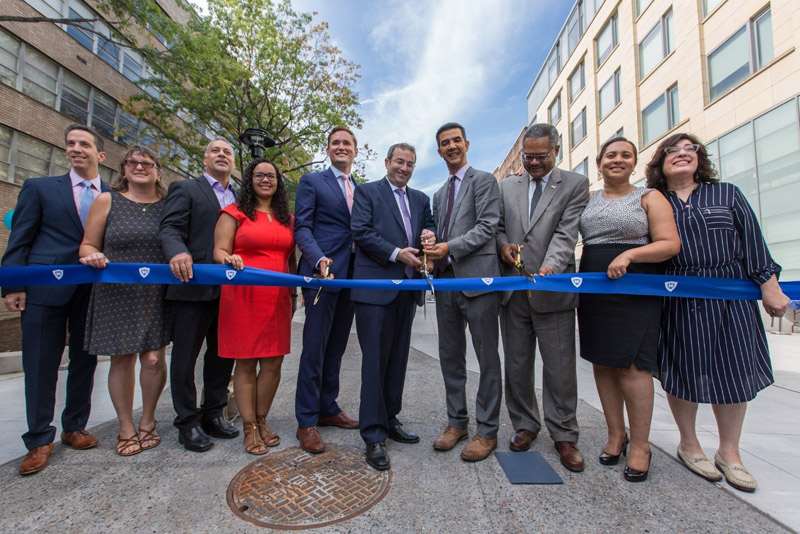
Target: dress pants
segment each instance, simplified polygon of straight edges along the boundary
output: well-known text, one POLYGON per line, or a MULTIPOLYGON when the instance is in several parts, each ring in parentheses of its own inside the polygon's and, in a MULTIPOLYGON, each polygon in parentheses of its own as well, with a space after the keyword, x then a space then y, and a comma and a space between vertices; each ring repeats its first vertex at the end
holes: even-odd
POLYGON ((531 308, 525 291, 514 291, 501 313, 501 325, 505 358, 505 389, 506 403, 514 430, 526 429, 537 434, 542 427, 535 390, 534 364, 537 341, 543 364, 542 396, 545 423, 553 440, 577 442, 579 433, 576 415, 577 393, 575 327, 575 313, 573 309, 555 312, 539 313, 531 308))
POLYGON ((338 415, 342 411, 336 402, 339 392, 339 377, 342 357, 347 345, 354 314, 354 307, 350 297, 350 289, 343 289, 337 292, 323 291, 317 304, 312 304, 318 290, 305 288, 303 294, 305 305, 305 322, 303 332, 303 347, 300 359, 296 391, 295 406, 296 419, 300 428, 316 427, 319 418, 338 415))
POLYGON ((465 390, 467 377, 466 360, 466 328, 468 324, 480 369, 480 374, 476 405, 477 434, 493 440, 497 435, 502 394, 501 367, 498 349, 499 333, 498 317, 499 313, 499 298, 496 291, 468 298, 460 291, 441 291, 436 293, 436 305, 439 340, 440 365, 444 379, 449 425, 459 429, 466 429, 469 423, 465 390))
POLYGON ((202 417, 212 418, 220 416, 228 400, 227 391, 234 363, 233 359, 218 357, 218 332, 219 298, 209 301, 172 301, 175 312, 175 325, 170 370, 170 381, 173 405, 177 415, 173 423, 179 430, 187 430, 199 425, 202 417), (204 340, 207 344, 204 356, 203 378, 204 396, 201 408, 197 409, 197 394, 195 382, 195 372, 196 362, 204 340))
POLYGON ((97 358, 84 350, 85 328, 91 285, 78 285, 70 299, 64 306, 46 306, 28 303, 20 316, 23 336, 23 363, 28 431, 21 437, 29 450, 54 442, 56 429, 52 424, 54 416, 58 372, 66 340, 66 333, 69 332, 69 362, 66 386, 66 400, 62 418, 62 428, 66 433, 85 429, 91 411, 91 398, 97 358))
POLYGON ((398 424, 397 416, 402 408, 402 398, 411 338, 411 328, 416 310, 415 291, 399 291, 397 297, 388 305, 377 305, 362 303, 355 303, 356 324, 362 355, 361 380, 361 392, 359 414, 360 432, 365 444, 385 441, 388 435, 388 430, 398 424))

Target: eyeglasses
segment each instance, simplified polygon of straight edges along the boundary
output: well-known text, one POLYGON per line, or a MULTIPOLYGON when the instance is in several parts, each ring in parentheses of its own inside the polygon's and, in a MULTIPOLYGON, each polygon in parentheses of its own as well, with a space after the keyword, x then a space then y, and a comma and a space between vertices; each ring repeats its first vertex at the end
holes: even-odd
POLYGON ((700 145, 698 144, 690 144, 692 145, 674 146, 664 148, 664 153, 667 155, 673 155, 677 154, 682 150, 686 153, 695 153, 699 151, 700 145))
POLYGON ((278 177, 275 173, 266 173, 256 172, 252 174, 253 180, 259 182, 268 181, 272 182, 277 181, 278 177))
POLYGON ((535 160, 541 162, 545 161, 550 158, 556 148, 554 148, 546 154, 531 154, 521 153, 520 158, 526 162, 532 162, 535 160))
POLYGON ((148 170, 152 169, 157 166, 154 162, 128 159, 129 160, 125 160, 125 166, 134 169, 138 166, 141 165, 143 169, 148 170))
POLYGON ((398 158, 394 158, 396 159, 390 160, 399 166, 402 167, 409 167, 407 168, 412 169, 415 167, 415 163, 398 158))

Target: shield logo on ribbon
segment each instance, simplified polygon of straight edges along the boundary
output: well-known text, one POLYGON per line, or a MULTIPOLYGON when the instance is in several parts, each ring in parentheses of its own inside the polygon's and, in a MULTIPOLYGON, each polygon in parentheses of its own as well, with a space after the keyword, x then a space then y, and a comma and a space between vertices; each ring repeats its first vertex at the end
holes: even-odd
POLYGON ((139 273, 142 278, 146 278, 149 274, 150 272, 150 268, 148 267, 140 267, 139 269, 139 273))
POLYGON ((229 280, 231 280, 236 276, 237 272, 236 270, 226 270, 226 278, 229 280))
POLYGON ((311 277, 303 277, 306 283, 310 283, 313 278, 311 277))
POLYGON ((667 291, 671 292, 677 287, 678 283, 679 282, 673 281, 668 281, 664 284, 667 291))
POLYGON ((53 276, 58 280, 61 280, 63 276, 64 272, 60 269, 56 269, 52 271, 53 276))
POLYGON ((481 278, 481 279, 485 285, 486 284, 487 286, 492 284, 493 282, 493 278, 481 278))
POLYGON ((571 280, 571 282, 575 288, 579 288, 582 284, 583 279, 580 277, 572 277, 571 280))
POLYGON ((392 284, 393 283, 396 285, 398 285, 402 283, 402 280, 392 280, 392 284))

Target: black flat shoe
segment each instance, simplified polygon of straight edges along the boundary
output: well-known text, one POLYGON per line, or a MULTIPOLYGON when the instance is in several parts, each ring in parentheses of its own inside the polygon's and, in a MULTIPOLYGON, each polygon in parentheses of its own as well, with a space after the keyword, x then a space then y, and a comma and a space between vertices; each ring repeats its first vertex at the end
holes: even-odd
POLYGON ((642 482, 647 480, 648 475, 650 466, 652 459, 652 454, 651 451, 648 455, 648 467, 645 471, 640 471, 633 469, 626 465, 624 469, 624 477, 626 481, 633 482, 642 482))
POLYGON ((388 455, 385 449, 384 442, 375 442, 366 445, 366 460, 369 465, 377 470, 381 471, 389 469, 390 463, 388 455))
POLYGON ((401 424, 399 424, 394 427, 390 428, 388 432, 388 437, 394 441, 402 443, 418 443, 420 440, 419 436, 415 433, 410 431, 406 431, 401 424))
POLYGON ((187 450, 195 452, 205 452, 213 447, 213 443, 207 434, 200 427, 193 427, 186 430, 179 430, 179 441, 187 450))
POLYGON ((240 433, 238 429, 226 422, 222 416, 218 416, 211 418, 203 418, 201 422, 201 427, 206 434, 215 438, 224 439, 231 439, 237 437, 240 433))
POLYGON ((626 455, 628 445, 629 441, 627 433, 620 453, 616 455, 612 455, 604 451, 601 452, 598 459, 600 464, 609 466, 618 464, 621 455, 626 455))

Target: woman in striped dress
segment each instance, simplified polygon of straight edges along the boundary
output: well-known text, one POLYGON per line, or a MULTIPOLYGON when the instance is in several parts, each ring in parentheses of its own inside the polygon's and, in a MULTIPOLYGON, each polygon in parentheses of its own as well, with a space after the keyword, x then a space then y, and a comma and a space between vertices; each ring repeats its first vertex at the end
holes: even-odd
MULTIPOLYGON (((744 491, 755 491, 757 480, 743 467, 739 449, 739 440, 747 404, 761 390, 774 382, 764 329, 755 301, 682 298, 666 298, 664 306, 659 351, 660 378, 680 433, 678 457, 692 472, 710 481, 720 481, 724 475, 730 485, 744 491), (698 403, 711 403, 718 425, 719 449, 712 463, 704 454, 696 434, 695 425, 698 403)), ((789 301, 778 285, 777 277, 781 269, 770 255, 753 211, 741 191, 734 184, 718 182, 703 144, 691 134, 677 133, 661 142, 647 168, 647 187, 661 190, 672 206, 681 240, 681 251, 667 263, 667 274, 690 276, 745 279, 760 285, 764 308, 770 316, 782 316, 789 301)))

